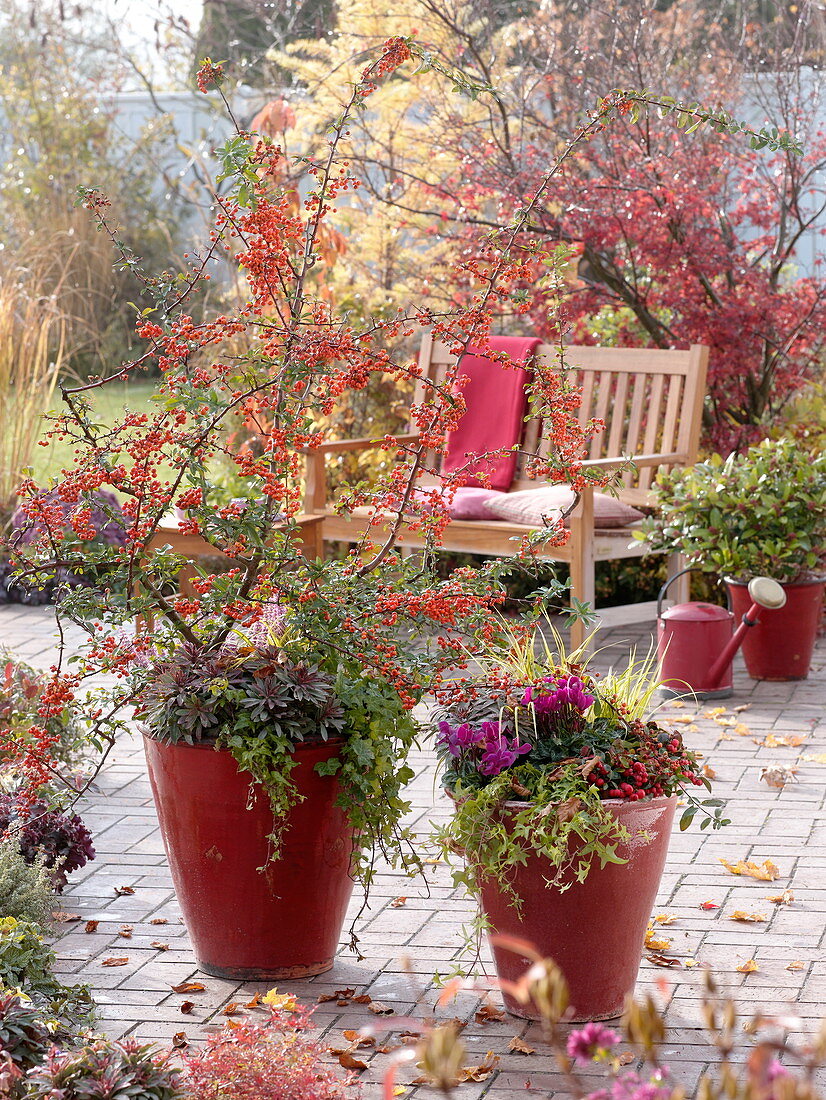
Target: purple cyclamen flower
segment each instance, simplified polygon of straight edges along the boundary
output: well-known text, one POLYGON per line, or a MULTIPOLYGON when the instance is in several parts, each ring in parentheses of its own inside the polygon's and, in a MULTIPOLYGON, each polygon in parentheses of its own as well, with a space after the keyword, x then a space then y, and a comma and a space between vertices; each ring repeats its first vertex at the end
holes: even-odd
POLYGON ((567 1041, 567 1054, 576 1061, 583 1063, 590 1062, 598 1051, 610 1049, 620 1041, 620 1034, 598 1022, 589 1022, 581 1029, 571 1032, 567 1041))
POLYGON ((481 774, 493 777, 498 775, 507 768, 512 766, 520 756, 530 752, 531 747, 529 743, 520 744, 516 737, 510 741, 500 733, 498 723, 485 723, 489 728, 489 736, 482 759, 477 765, 477 769, 481 774))
POLYGON ((481 730, 475 730, 467 723, 463 723, 456 727, 452 727, 447 721, 439 721, 439 727, 440 735, 437 741, 438 745, 446 747, 452 756, 457 757, 474 745, 486 740, 485 727, 490 723, 485 723, 481 730))

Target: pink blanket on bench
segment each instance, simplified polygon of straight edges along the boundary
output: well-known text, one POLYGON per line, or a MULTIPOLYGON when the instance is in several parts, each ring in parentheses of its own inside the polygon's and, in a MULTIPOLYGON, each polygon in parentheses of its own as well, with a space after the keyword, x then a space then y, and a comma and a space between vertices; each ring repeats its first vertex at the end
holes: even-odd
POLYGON ((490 488, 506 492, 512 484, 517 460, 516 452, 495 457, 474 459, 475 455, 510 447, 520 442, 527 406, 527 390, 534 353, 541 340, 536 338, 492 336, 483 348, 469 348, 459 365, 459 376, 466 376, 468 380, 462 390, 466 405, 466 412, 456 428, 448 433, 447 446, 442 465, 444 474, 464 470, 466 485, 479 486, 483 484, 482 475, 487 475, 490 488), (508 355, 509 365, 486 357, 487 350, 508 355))

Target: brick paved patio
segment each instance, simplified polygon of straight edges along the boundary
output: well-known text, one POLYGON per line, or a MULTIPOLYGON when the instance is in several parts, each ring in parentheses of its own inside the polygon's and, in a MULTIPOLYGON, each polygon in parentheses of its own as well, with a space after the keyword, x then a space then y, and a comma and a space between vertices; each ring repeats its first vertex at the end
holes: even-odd
MULTIPOLYGON (((722 703, 669 707, 665 714, 683 724, 689 743, 701 751, 716 774, 715 793, 726 799, 731 825, 721 832, 692 830, 674 836, 655 912, 673 914, 677 919, 663 930, 681 967, 662 969, 644 960, 638 986, 666 1002, 670 1030, 665 1059, 690 1089, 712 1056, 699 1031, 701 966, 711 966, 724 989, 734 990, 743 1010, 792 1011, 809 1028, 815 1028, 826 1003, 826 810, 826 645, 821 643, 809 681, 793 684, 754 683, 735 665, 735 697, 722 703), (774 860, 781 872, 773 884, 730 874, 719 859, 774 860), (773 762, 797 768, 797 781, 775 790, 760 779, 761 768, 773 762), (737 910, 765 915, 765 923, 739 923, 730 916, 737 910), (767 896, 793 890, 793 903, 776 906, 767 896), (758 971, 744 974, 736 968, 752 958, 758 971), (699 908, 706 900, 718 904, 717 910, 699 908)), ((98 858, 74 878, 60 905, 98 923, 95 933, 85 934, 82 923, 57 926, 60 971, 90 984, 100 1007, 100 1026, 112 1036, 132 1035, 166 1044, 179 1032, 194 1044, 227 1018, 221 1012, 231 1001, 242 1005, 268 986, 224 981, 198 973, 177 909, 145 773, 138 737, 119 744, 94 793, 79 809, 95 837, 98 858), (184 997, 170 987, 187 980, 202 981, 206 991, 184 997), (112 955, 129 957, 125 967, 103 967, 103 960, 112 955), (196 1002, 191 1015, 180 1012, 185 999, 196 1002), (124 924, 134 927, 129 940, 118 935, 124 924), (152 940, 169 944, 168 951, 151 947, 152 940)), ((404 1015, 454 1017, 469 1021, 464 1033, 469 1065, 481 1062, 489 1050, 499 1058, 494 1071, 485 1081, 462 1085, 456 1095, 467 1099, 552 1094, 560 1086, 538 1028, 510 1018, 481 1024, 474 1019, 478 1001, 470 992, 435 1013, 434 971, 448 972, 456 961, 471 906, 453 891, 446 866, 430 866, 428 883, 380 873, 360 936, 364 960, 342 953, 332 971, 309 981, 280 984, 280 989, 314 1005, 320 995, 349 987, 404 1015), (518 1034, 537 1050, 533 1055, 509 1053, 508 1043, 518 1034)), ((0 642, 36 666, 47 667, 54 655, 54 617, 49 608, 0 607, 0 642)), ((432 752, 417 753, 412 822, 423 833, 450 810, 435 787, 432 752)), ((346 1046, 341 1030, 378 1022, 364 1004, 320 1003, 314 1016, 331 1046, 346 1046)), ((366 1100, 380 1097, 380 1080, 390 1055, 358 1053, 369 1065, 362 1078, 366 1100)), ((646 646, 645 630, 613 630, 602 640, 620 654, 631 640, 646 646)), ((413 1084, 404 1095, 433 1098, 433 1091, 413 1084)), ((403 1069, 401 1083, 411 1081, 416 1071, 403 1069)), ((392 1030, 393 1016, 382 1018, 392 1030)))

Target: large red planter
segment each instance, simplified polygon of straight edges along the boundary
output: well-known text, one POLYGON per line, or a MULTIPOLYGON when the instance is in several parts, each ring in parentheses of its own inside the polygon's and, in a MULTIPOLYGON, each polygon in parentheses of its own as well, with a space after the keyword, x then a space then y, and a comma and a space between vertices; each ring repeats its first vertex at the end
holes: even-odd
MULTIPOLYGON (((621 1015, 626 995, 633 991, 642 955, 646 930, 664 868, 677 796, 632 802, 609 800, 603 803, 631 834, 628 842, 618 845, 617 853, 628 862, 601 866, 596 858, 583 884, 570 875, 571 886, 562 892, 544 884, 551 872, 545 857, 529 856, 526 864, 515 869, 508 882, 523 903, 518 911, 493 878, 482 884, 482 906, 492 931, 530 942, 543 957, 553 958, 567 980, 573 1021, 607 1019, 621 1015)), ((499 978, 513 983, 523 976, 531 964, 531 960, 495 944, 491 945, 499 978)), ((503 989, 506 1007, 513 1015, 538 1020, 541 1015, 534 1004, 523 1005, 503 989)))
POLYGON ((291 778, 304 798, 290 811, 280 859, 269 861, 267 837, 273 830, 273 817, 267 797, 259 787, 250 805, 251 774, 240 772, 232 754, 209 745, 165 745, 145 736, 144 741, 150 780, 175 888, 200 968, 212 975, 244 980, 296 978, 320 973, 332 967, 353 885, 350 869, 354 835, 343 810, 335 804, 340 785, 335 777, 316 775, 314 765, 335 755, 339 745, 328 743, 298 745, 291 778))
MULTIPOLYGON (((820 580, 783 585, 787 600, 783 608, 771 610, 760 609, 757 624, 748 630, 742 645, 743 656, 749 676, 757 680, 783 681, 805 679, 808 674, 822 613, 825 581, 820 580)), ((726 582, 736 623, 740 621, 751 605, 747 584, 727 580, 726 582)))

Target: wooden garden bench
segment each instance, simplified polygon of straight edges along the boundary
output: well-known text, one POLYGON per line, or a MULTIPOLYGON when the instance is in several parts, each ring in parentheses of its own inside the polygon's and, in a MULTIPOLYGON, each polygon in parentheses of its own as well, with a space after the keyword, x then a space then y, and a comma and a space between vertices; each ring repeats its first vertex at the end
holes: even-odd
MULTIPOLYGON (((582 424, 594 417, 605 422, 605 430, 592 438, 586 465, 606 472, 633 460, 620 476, 618 498, 636 508, 655 506, 651 485, 658 470, 692 465, 697 459, 709 349, 695 344, 687 351, 569 346, 564 353, 564 366, 583 393, 578 417, 582 424)), ((596 609, 600 627, 655 619, 654 601, 615 608, 596 608, 594 574, 596 561, 639 557, 647 551, 643 543, 634 542, 631 528, 604 530, 594 527, 593 490, 587 489, 570 517, 570 538, 564 547, 542 546, 539 557, 569 563, 572 596, 596 609)), ((308 455, 305 513, 323 514, 323 539, 356 543, 365 535, 366 519, 362 513, 336 515, 327 502, 325 462, 329 456, 380 446, 379 440, 353 439, 327 442, 308 455)), ((488 520, 450 520, 441 543, 445 550, 501 557, 513 553, 519 542, 513 542, 532 528, 492 517, 488 520)), ((454 360, 447 346, 425 335, 418 360, 422 373, 416 385, 415 402, 423 401, 427 381, 439 384, 454 360)), ((525 422, 521 449, 531 453, 540 438, 540 424, 530 416, 525 422)), ((510 492, 540 488, 542 484, 524 476, 524 458, 519 459, 510 492)), ((557 345, 539 345, 535 359, 551 367, 559 363, 557 345)), ((421 547, 422 533, 403 527, 398 538, 399 547, 421 547)), ((679 603, 688 599, 687 578, 680 578, 672 587, 672 595, 679 603)), ((579 645, 586 630, 580 622, 572 624, 572 642, 579 645)), ((669 576, 683 566, 676 554, 669 560, 669 576)), ((421 485, 434 484, 434 479, 422 478, 421 485)), ((414 440, 415 433, 399 438, 414 440)), ((373 535, 381 537, 381 527, 373 535)))

